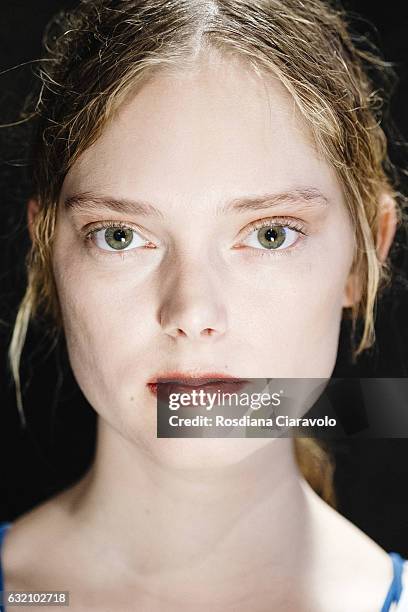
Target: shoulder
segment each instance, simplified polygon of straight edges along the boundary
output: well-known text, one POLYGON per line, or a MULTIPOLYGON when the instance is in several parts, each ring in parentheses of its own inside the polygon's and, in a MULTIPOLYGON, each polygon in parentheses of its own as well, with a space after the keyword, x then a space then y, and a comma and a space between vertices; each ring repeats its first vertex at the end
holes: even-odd
POLYGON ((64 571, 64 560, 69 558, 69 548, 73 538, 66 537, 70 532, 71 526, 68 513, 64 503, 64 494, 59 494, 22 515, 11 523, 3 523, 0 528, 0 540, 3 539, 0 560, 4 582, 8 590, 35 590, 35 584, 43 583, 48 584, 50 580, 59 578, 60 571, 64 571))
POLYGON ((307 493, 310 497, 312 524, 313 530, 316 534, 315 541, 315 553, 317 569, 313 573, 317 578, 316 589, 322 598, 322 584, 327 595, 323 608, 333 610, 332 602, 338 600, 340 590, 342 594, 339 610, 381 610, 393 579, 393 564, 390 555, 356 526, 336 510, 328 505, 307 486, 307 493))

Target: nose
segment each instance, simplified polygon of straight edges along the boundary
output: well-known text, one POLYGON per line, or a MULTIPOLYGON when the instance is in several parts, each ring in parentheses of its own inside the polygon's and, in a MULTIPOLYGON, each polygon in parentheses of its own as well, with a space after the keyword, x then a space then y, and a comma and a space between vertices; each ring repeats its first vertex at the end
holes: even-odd
POLYGON ((214 278, 215 274, 211 274, 211 267, 206 268, 201 261, 201 267, 194 266, 188 270, 181 271, 178 265, 178 272, 166 279, 167 289, 163 292, 159 313, 159 322, 164 332, 173 338, 188 338, 193 340, 218 339, 226 333, 227 327, 227 315, 226 306, 223 300, 219 279, 214 278))

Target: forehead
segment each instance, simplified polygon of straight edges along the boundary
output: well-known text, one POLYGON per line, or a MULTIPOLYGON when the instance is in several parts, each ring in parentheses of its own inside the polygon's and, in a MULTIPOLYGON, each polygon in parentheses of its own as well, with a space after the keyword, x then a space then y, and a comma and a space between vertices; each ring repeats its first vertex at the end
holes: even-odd
POLYGON ((63 188, 63 196, 73 191, 94 191, 131 197, 136 194, 140 198, 172 205, 173 196, 193 198, 197 205, 211 198, 238 197, 243 194, 256 194, 271 190, 285 190, 308 184, 324 192, 341 197, 340 188, 333 170, 317 152, 309 129, 288 92, 274 75, 262 76, 240 61, 212 56, 192 68, 170 72, 159 72, 121 105, 107 125, 99 139, 83 153, 68 173, 63 188))

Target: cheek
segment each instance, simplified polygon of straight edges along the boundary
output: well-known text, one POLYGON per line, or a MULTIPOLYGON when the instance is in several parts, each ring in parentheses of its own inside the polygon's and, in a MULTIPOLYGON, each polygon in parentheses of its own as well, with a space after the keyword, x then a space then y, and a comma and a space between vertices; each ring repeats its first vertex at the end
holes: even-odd
POLYGON ((99 410, 106 405, 114 406, 117 402, 119 389, 123 388, 124 378, 133 379, 138 366, 142 361, 148 347, 148 336, 151 331, 148 324, 152 309, 152 297, 118 272, 104 275, 102 279, 95 270, 80 258, 73 258, 68 261, 57 250, 54 267, 54 273, 61 306, 65 334, 70 361, 76 380, 90 403, 95 409, 99 410))
POLYGON ((351 232, 337 232, 335 223, 332 230, 325 232, 320 239, 315 240, 312 247, 304 249, 300 254, 284 256, 271 261, 254 265, 250 274, 249 265, 246 274, 246 292, 249 297, 240 322, 244 329, 250 325, 249 337, 256 338, 261 361, 268 362, 272 369, 276 364, 283 377, 324 377, 331 374, 337 354, 344 291, 352 261, 353 245, 351 232))
POLYGON ((316 276, 316 270, 302 268, 303 272, 300 278, 294 282, 283 278, 277 291, 271 291, 270 298, 265 291, 263 295, 264 304, 249 303, 246 312, 242 312, 242 323, 253 346, 253 354, 257 355, 259 363, 268 364, 271 370, 264 375, 287 377, 324 377, 331 371, 337 352, 338 336, 342 311, 341 304, 341 291, 333 283, 323 284, 321 278, 316 276))
POLYGON ((308 361, 307 367, 314 376, 320 376, 316 372, 325 370, 329 376, 334 366, 337 354, 340 326, 343 310, 343 296, 352 261, 353 243, 351 238, 352 234, 332 231, 325 238, 319 246, 312 261, 309 261, 298 285, 298 294, 292 318, 299 320, 298 331, 297 354, 298 360, 307 355, 308 361))

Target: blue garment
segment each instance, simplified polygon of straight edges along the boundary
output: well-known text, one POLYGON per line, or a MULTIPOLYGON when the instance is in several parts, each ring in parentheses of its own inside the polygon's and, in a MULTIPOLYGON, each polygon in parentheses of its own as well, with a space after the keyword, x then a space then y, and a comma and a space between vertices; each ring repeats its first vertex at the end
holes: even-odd
POLYGON ((399 554, 393 552, 389 553, 392 559, 393 567, 393 580, 391 584, 381 611, 382 612, 388 612, 392 604, 399 601, 401 597, 403 587, 402 582, 402 576, 404 561, 399 554))
MULTIPOLYGON (((392 560, 393 566, 393 579, 383 605, 380 612, 389 612, 391 605, 399 602, 403 590, 402 579, 402 573, 404 564, 404 560, 398 553, 391 552, 389 554, 392 560)), ((2 540, 7 530, 11 525, 11 523, 2 523, 0 526, 0 594, 3 590, 3 577, 1 559, 2 540)), ((0 602, 0 612, 5 612, 4 605, 3 607, 0 602)))
POLYGON ((0 612, 5 612, 5 608, 2 604, 3 578, 2 565, 1 560, 1 556, 2 544, 3 538, 7 530, 7 528, 12 524, 10 523, 1 523, 0 526, 0 597, 1 595, 0 604, 0 612))

